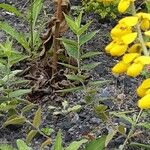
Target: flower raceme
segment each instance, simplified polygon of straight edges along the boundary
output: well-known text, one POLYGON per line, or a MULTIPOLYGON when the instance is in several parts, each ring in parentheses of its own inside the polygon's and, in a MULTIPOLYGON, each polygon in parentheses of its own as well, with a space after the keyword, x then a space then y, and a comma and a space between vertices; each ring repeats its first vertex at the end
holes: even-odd
POLYGON ((111 32, 111 36, 113 40, 111 43, 106 46, 105 50, 106 52, 111 54, 113 56, 120 56, 124 54, 127 50, 128 49, 128 45, 132 43, 137 37, 137 32, 132 32, 132 27, 136 25, 138 21, 138 17, 134 17, 130 16, 132 17, 126 17, 120 20, 118 24, 119 25, 117 25, 113 28, 111 32))
POLYGON ((138 96, 142 97, 138 102, 138 107, 140 107, 142 109, 149 109, 150 107, 150 78, 149 78, 145 80, 144 80, 141 85, 137 88, 137 92, 138 96))

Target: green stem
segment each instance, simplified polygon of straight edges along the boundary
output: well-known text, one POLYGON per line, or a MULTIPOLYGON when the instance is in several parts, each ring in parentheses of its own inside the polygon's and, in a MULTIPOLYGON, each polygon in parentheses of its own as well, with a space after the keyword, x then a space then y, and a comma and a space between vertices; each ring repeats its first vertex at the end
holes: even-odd
POLYGON ((130 132, 129 131, 128 135, 125 140, 123 144, 124 145, 122 145, 120 150, 123 150, 125 147, 128 141, 131 137, 134 132, 136 126, 143 111, 142 109, 141 109, 136 119, 136 120, 132 125, 130 132))
POLYGON ((78 56, 77 60, 78 68, 78 74, 80 75, 81 74, 80 65, 80 38, 77 34, 77 40, 78 46, 77 44, 78 50, 78 56))
MULTIPOLYGON (((142 47, 143 52, 145 56, 149 56, 149 53, 146 46, 143 38, 141 29, 139 23, 137 23, 136 28, 138 33, 138 37, 142 47)), ((132 13, 134 17, 136 14, 136 9, 133 1, 132 4, 132 13)))
POLYGON ((31 14, 30 18, 31 16, 30 21, 30 31, 31 41, 30 45, 31 49, 31 52, 33 52, 34 46, 34 39, 33 35, 34 31, 33 22, 33 0, 31 0, 31 14))

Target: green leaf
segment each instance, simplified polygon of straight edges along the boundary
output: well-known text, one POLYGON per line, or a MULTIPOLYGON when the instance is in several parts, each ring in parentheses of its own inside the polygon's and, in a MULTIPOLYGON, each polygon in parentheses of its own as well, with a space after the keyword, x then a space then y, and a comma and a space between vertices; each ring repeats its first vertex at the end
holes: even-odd
POLYGON ((17 146, 19 150, 32 150, 32 148, 27 146, 27 145, 23 140, 19 139, 18 139, 16 143, 17 143, 17 146))
POLYGON ((68 15, 64 14, 66 22, 67 22, 67 24, 74 33, 77 34, 78 29, 79 29, 74 20, 70 17, 68 15))
POLYGON ((77 31, 77 35, 79 36, 83 34, 88 28, 92 22, 91 20, 90 22, 84 25, 77 31))
POLYGON ((111 81, 109 80, 107 80, 103 81, 99 80, 97 81, 91 81, 87 84, 90 86, 100 86, 104 85, 109 82, 111 81))
POLYGON ((58 38, 58 40, 62 41, 68 44, 70 44, 75 46, 79 45, 78 44, 76 41, 64 38, 58 38))
POLYGON ((129 117, 124 114, 121 114, 114 112, 111 114, 117 117, 121 118, 132 124, 134 124, 134 120, 133 122, 132 118, 129 117))
POLYGON ((61 134, 62 134, 60 130, 59 130, 57 134, 54 146, 54 150, 62 150, 63 149, 62 144, 62 139, 61 134))
POLYGON ((72 43, 67 43, 63 42, 63 44, 69 56, 74 57, 72 58, 78 59, 78 49, 77 45, 71 44, 72 43))
POLYGON ((82 45, 89 41, 90 40, 95 36, 98 31, 93 31, 95 32, 91 32, 87 34, 81 36, 80 39, 80 45, 82 45))
POLYGON ((29 11, 30 11, 29 18, 31 21, 32 19, 32 24, 34 30, 35 26, 35 25, 37 21, 37 19, 40 13, 43 6, 43 0, 34 0, 32 5, 29 11))
POLYGON ((88 52, 82 55, 81 58, 83 59, 87 58, 101 54, 100 52, 94 52, 90 51, 92 52, 88 52))
POLYGON ((55 91, 58 93, 64 93, 73 92, 84 89, 83 86, 77 86, 79 87, 75 87, 61 90, 60 90, 55 91))
POLYGON ((6 112, 7 111, 11 109, 16 109, 17 105, 18 104, 8 104, 5 106, 4 107, 1 103, 0 107, 0 111, 6 112))
POLYGON ((28 56, 22 55, 22 54, 18 52, 12 51, 12 52, 9 59, 10 63, 11 66, 27 58, 28 58, 28 56))
POLYGON ((146 122, 142 123, 139 123, 136 125, 144 127, 150 130, 150 123, 146 122))
POLYGON ((1 3, 0 6, 0 8, 2 8, 11 13, 15 13, 14 14, 19 17, 23 17, 22 13, 19 11, 18 11, 16 7, 14 7, 11 5, 3 3, 1 3))
POLYGON ((36 136, 37 132, 37 130, 31 130, 27 135, 26 139, 26 143, 29 144, 34 137, 36 136))
POLYGON ((0 150, 18 150, 14 148, 10 145, 6 144, 5 144, 0 144, 0 150))
POLYGON ((58 62, 58 64, 62 65, 71 69, 78 70, 78 67, 73 66, 69 64, 62 63, 58 62))
POLYGON ((123 125, 119 125, 118 127, 118 131, 122 134, 124 135, 126 131, 125 132, 125 127, 123 125))
POLYGON ((108 116, 109 114, 110 113, 106 112, 107 106, 100 104, 98 105, 96 105, 95 108, 95 112, 103 121, 107 121, 108 120, 108 116))
POLYGON ((64 149, 66 150, 78 150, 82 144, 86 143, 88 140, 84 139, 80 141, 75 141, 70 144, 67 148, 64 149))
POLYGON ((82 16, 83 12, 81 11, 78 17, 76 18, 75 22, 77 25, 79 29, 81 25, 82 16))
POLYGON ((64 76, 68 77, 67 78, 67 79, 75 81, 80 81, 81 82, 85 80, 85 77, 81 75, 73 75, 69 74, 71 75, 68 74, 64 76))
POLYGON ((110 130, 106 138, 105 145, 105 147, 107 147, 109 143, 113 138, 116 134, 117 132, 117 130, 112 130, 114 129, 110 130))
POLYGON ((87 144, 85 149, 83 150, 104 150, 105 146, 105 144, 106 136, 103 136, 99 138, 90 142, 87 144))
POLYGON ((29 89, 20 89, 9 93, 9 97, 12 98, 14 98, 22 96, 31 92, 33 90, 29 89))
POLYGON ((23 108, 22 108, 21 112, 23 113, 27 112, 36 106, 38 105, 32 103, 30 104, 29 104, 23 108))
POLYGON ((149 150, 150 149, 150 145, 146 144, 143 144, 135 142, 131 142, 129 146, 135 147, 139 147, 143 149, 144 150, 149 150))
POLYGON ((79 112, 81 109, 82 108, 81 105, 77 105, 75 106, 74 106, 70 108, 68 108, 68 112, 79 112))
POLYGON ((98 62, 98 63, 94 63, 88 64, 81 66, 81 69, 84 70, 89 71, 93 69, 102 63, 98 62))
POLYGON ((41 115, 42 111, 40 106, 39 108, 36 112, 33 120, 33 125, 36 129, 37 128, 40 126, 41 122, 41 115))
POLYGON ((9 125, 20 125, 24 123, 25 123, 25 117, 17 116, 19 117, 16 117, 10 120, 6 120, 8 121, 4 122, 3 127, 5 127, 9 125))
POLYGON ((47 139, 42 143, 40 148, 41 150, 45 148, 44 147, 51 144, 51 139, 49 138, 47 139))
POLYGON ((27 41, 25 37, 25 35, 23 35, 23 34, 19 32, 8 24, 9 23, 3 22, 0 21, 0 29, 4 31, 8 34, 12 36, 12 37, 18 41, 18 43, 19 43, 27 50, 31 49, 30 48, 27 41))

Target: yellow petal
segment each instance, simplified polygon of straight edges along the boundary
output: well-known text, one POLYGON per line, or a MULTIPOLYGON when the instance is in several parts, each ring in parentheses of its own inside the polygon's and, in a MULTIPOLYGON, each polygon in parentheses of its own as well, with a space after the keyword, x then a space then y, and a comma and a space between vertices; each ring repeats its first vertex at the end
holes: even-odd
POLYGON ((150 88, 150 78, 146 79, 145 79, 139 87, 143 88, 144 89, 150 88))
POLYGON ((148 91, 140 86, 137 88, 137 95, 140 97, 142 97, 146 95, 146 91, 148 91))
POLYGON ((123 55, 126 51, 128 47, 128 46, 124 44, 120 44, 119 46, 119 44, 115 46, 110 50, 110 54, 113 56, 119 56, 123 55))
POLYGON ((139 53, 141 50, 141 44, 140 44, 136 43, 138 44, 133 44, 128 50, 129 53, 139 53))
POLYGON ((112 41, 112 42, 108 44, 105 48, 106 53, 109 53, 111 49, 115 46, 116 42, 114 41, 112 41))
POLYGON ((119 38, 124 35, 128 34, 132 32, 131 27, 129 27, 125 24, 119 24, 115 26, 111 31, 111 36, 112 38, 116 37, 120 37, 119 38))
POLYGON ((150 94, 150 90, 149 88, 146 92, 146 96, 148 94, 150 94))
POLYGON ((136 38, 137 36, 137 32, 133 32, 135 33, 130 33, 126 35, 123 36, 122 39, 125 44, 129 44, 133 42, 136 38))
POLYGON ((141 25, 140 26, 143 31, 145 31, 149 29, 150 28, 150 24, 148 19, 144 19, 141 21, 141 25))
POLYGON ((135 26, 138 22, 138 17, 130 16, 128 17, 126 17, 120 20, 119 23, 123 23, 130 27, 135 26))
POLYGON ((150 20, 150 14, 149 13, 145 13, 142 12, 138 13, 137 12, 137 16, 140 18, 138 19, 146 19, 150 20))
POLYGON ((141 56, 137 58, 133 61, 136 63, 140 63, 144 65, 149 64, 150 64, 150 56, 141 56))
POLYGON ((118 11, 121 13, 123 13, 127 10, 130 5, 130 0, 120 0, 118 7, 118 11))
POLYGON ((134 77, 138 77, 136 76, 140 75, 141 71, 142 71, 144 66, 142 64, 138 63, 133 63, 132 65, 128 67, 127 74, 128 75, 134 77))
POLYGON ((150 94, 146 95, 138 101, 138 107, 142 109, 149 109, 150 107, 150 94))
POLYGON ((129 65, 125 63, 122 61, 121 61, 115 65, 112 69, 112 71, 113 73, 118 74, 125 73, 126 72, 129 65))
POLYGON ((147 36, 150 36, 150 31, 147 31, 143 33, 147 36))
POLYGON ((126 54, 124 55, 122 61, 123 59, 123 62, 127 63, 131 63, 134 59, 138 57, 140 54, 136 53, 128 53, 130 54, 126 54))

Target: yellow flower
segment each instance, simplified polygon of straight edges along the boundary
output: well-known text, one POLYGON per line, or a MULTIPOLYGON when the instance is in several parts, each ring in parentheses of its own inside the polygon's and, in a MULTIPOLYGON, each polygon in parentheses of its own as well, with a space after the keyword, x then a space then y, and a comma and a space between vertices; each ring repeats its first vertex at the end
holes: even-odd
POLYGON ((128 63, 130 63, 136 58, 141 55, 138 53, 128 53, 130 54, 125 54, 122 59, 124 63, 130 64, 128 63))
POLYGON ((141 44, 137 43, 135 44, 133 44, 128 50, 129 53, 139 53, 141 50, 141 44))
POLYGON ((150 64, 150 56, 141 56, 137 58, 133 61, 136 63, 140 63, 144 65, 149 64, 150 64))
POLYGON ((133 32, 135 33, 130 33, 125 35, 122 37, 122 41, 126 44, 130 44, 131 43, 135 40, 137 36, 137 32, 133 32))
POLYGON ((150 14, 149 13, 145 13, 141 12, 136 14, 138 17, 138 18, 142 20, 142 19, 146 19, 150 20, 150 14))
POLYGON ((148 19, 144 19, 141 21, 141 25, 140 26, 143 31, 145 31, 149 29, 150 27, 150 23, 148 19))
POLYGON ((150 94, 148 94, 146 95, 138 101, 138 107, 142 109, 149 109, 150 107, 150 94))
POLYGON ((145 80, 144 80, 141 85, 137 88, 137 92, 138 96, 142 97, 146 95, 147 94, 149 94, 146 92, 150 92, 149 90, 150 88, 150 78, 149 78, 145 80))
POLYGON ((150 78, 146 79, 145 79, 140 86, 142 88, 146 88, 144 89, 150 88, 150 78))
POLYGON ((141 75, 140 74, 143 69, 144 65, 140 63, 134 63, 128 67, 127 71, 127 75, 134 77, 139 76, 137 75, 141 75))
POLYGON ((132 1, 133 0, 120 0, 118 7, 118 11, 121 13, 123 13, 129 8, 130 4, 132 1))
POLYGON ((121 36, 128 34, 132 32, 131 27, 130 27, 125 24, 117 24, 111 31, 111 37, 114 39, 119 38, 119 40, 121 36))
POLYGON ((112 72, 116 74, 120 74, 126 72, 129 65, 125 63, 122 61, 118 62, 112 69, 112 72))
POLYGON ((126 17, 120 20, 119 23, 120 24, 125 24, 129 27, 135 26, 138 22, 138 17, 134 16, 128 16, 130 17, 126 17))
POLYGON ((138 96, 141 97, 145 96, 147 91, 147 89, 145 89, 140 86, 136 89, 138 90, 136 91, 138 96))
POLYGON ((143 33, 147 36, 150 36, 150 31, 147 31, 143 33))
POLYGON ((106 53, 110 53, 110 50, 116 45, 116 41, 112 41, 112 42, 108 44, 105 48, 106 53))
POLYGON ((128 47, 128 45, 121 43, 122 44, 117 44, 111 49, 110 50, 110 54, 113 56, 119 56, 123 55, 126 51, 128 47))

